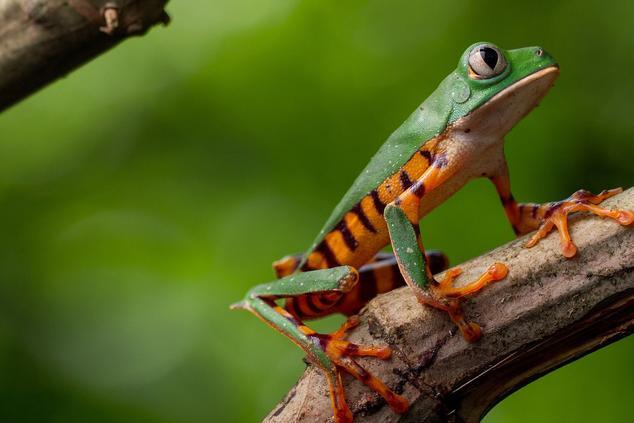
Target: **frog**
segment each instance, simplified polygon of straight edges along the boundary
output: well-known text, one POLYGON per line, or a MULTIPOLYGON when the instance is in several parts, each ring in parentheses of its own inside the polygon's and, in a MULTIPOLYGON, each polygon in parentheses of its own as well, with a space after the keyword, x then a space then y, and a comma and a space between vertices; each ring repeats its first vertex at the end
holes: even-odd
POLYGON ((342 372, 348 373, 382 397, 395 413, 406 413, 409 407, 408 400, 358 363, 357 356, 388 360, 393 353, 389 346, 359 345, 346 340, 346 334, 360 323, 357 314, 372 298, 406 284, 421 306, 435 308, 446 313, 468 343, 477 342, 482 335, 482 327, 464 317, 463 302, 490 284, 504 280, 510 270, 502 263, 492 263, 475 281, 455 284, 462 270, 458 267, 447 270, 441 280, 433 275, 448 268, 447 257, 440 252, 424 250, 419 223, 423 217, 449 198, 469 181, 481 177, 488 178, 495 187, 509 221, 517 237, 535 231, 525 245, 530 249, 556 227, 560 235, 562 254, 570 259, 577 251, 567 227, 569 213, 585 211, 629 226, 634 219, 634 213, 626 210, 609 210, 598 206, 602 201, 620 192, 620 188, 605 190, 596 195, 582 189, 564 200, 545 204, 517 203, 511 192, 509 171, 504 153, 504 137, 519 121, 537 106, 554 84, 560 73, 558 62, 540 46, 505 50, 489 42, 478 42, 468 47, 461 56, 457 66, 387 139, 343 196, 310 246, 303 254, 286 256, 272 264, 278 279, 250 289, 242 301, 232 305, 232 309, 245 309, 288 338, 305 352, 307 362, 320 370, 326 378, 335 422, 351 422, 354 416, 345 400, 342 372), (328 334, 317 333, 303 322, 332 314, 342 314, 349 317, 338 330, 328 334), (382 251, 391 245, 392 253, 382 251))

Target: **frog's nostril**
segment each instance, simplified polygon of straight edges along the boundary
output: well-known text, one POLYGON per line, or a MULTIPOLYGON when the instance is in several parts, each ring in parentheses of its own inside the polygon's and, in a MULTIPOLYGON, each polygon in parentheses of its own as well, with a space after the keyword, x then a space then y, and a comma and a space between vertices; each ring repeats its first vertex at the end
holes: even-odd
POLYGON ((541 48, 537 48, 535 51, 535 54, 539 57, 543 56, 544 52, 545 51, 541 48))

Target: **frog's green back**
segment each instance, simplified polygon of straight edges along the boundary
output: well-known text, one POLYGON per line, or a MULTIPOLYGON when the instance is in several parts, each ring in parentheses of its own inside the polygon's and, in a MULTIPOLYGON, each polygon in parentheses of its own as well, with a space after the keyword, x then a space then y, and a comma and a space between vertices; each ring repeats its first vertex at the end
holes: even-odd
POLYGON ((323 237, 327 233, 342 219, 344 215, 374 189, 378 187, 382 182, 401 168, 422 145, 442 132, 446 127, 452 108, 452 103, 448 94, 451 83, 455 77, 452 72, 437 88, 408 118, 398 129, 394 131, 380 148, 360 174, 335 208, 311 246, 309 251, 313 250, 323 237))

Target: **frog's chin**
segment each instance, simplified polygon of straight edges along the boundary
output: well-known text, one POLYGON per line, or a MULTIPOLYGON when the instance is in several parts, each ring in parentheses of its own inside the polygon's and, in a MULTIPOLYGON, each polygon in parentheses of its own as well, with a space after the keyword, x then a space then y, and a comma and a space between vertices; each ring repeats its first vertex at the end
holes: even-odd
POLYGON ((540 101, 553 85, 559 74, 559 67, 554 65, 539 70, 519 80, 498 93, 482 105, 469 114, 457 120, 453 126, 453 130, 462 131, 477 136, 494 139, 502 139, 507 132, 520 120, 538 105, 540 101))

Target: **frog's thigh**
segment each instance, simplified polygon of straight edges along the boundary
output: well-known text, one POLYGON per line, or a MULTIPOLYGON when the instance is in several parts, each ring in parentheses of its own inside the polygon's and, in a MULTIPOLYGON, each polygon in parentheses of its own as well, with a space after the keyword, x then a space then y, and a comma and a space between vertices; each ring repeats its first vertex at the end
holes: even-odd
POLYGON ((287 298, 300 295, 324 292, 339 292, 344 293, 350 291, 358 281, 359 277, 357 270, 350 266, 338 266, 340 267, 303 272, 284 277, 278 280, 256 286, 247 293, 247 298, 252 297, 287 298))

